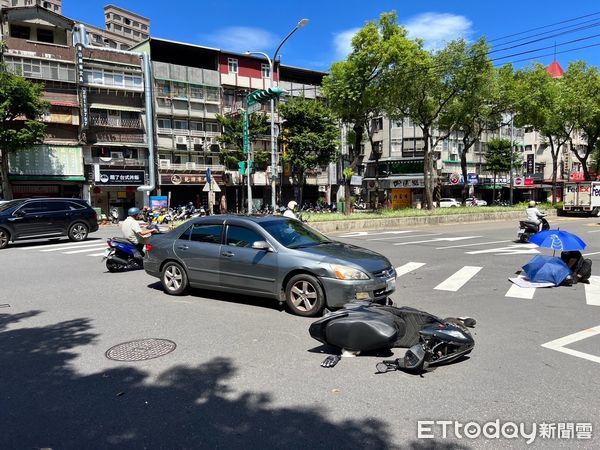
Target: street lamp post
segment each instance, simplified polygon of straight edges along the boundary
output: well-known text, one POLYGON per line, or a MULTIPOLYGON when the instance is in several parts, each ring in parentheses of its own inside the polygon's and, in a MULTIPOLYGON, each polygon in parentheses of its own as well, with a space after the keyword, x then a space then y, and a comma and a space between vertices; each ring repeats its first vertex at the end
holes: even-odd
MULTIPOLYGON (((277 166, 277 160, 275 128, 275 119, 274 115, 275 111, 275 102, 274 98, 270 98, 270 105, 271 151, 271 206, 274 213, 277 205, 276 194, 277 166)), ((274 67, 278 53, 286 41, 299 29, 308 24, 309 20, 307 19, 301 19, 298 23, 281 42, 274 53, 273 58, 269 58, 268 54, 263 52, 251 51, 246 52, 246 54, 259 54, 263 56, 267 59, 269 66, 270 89, 275 86, 274 77, 274 67)))

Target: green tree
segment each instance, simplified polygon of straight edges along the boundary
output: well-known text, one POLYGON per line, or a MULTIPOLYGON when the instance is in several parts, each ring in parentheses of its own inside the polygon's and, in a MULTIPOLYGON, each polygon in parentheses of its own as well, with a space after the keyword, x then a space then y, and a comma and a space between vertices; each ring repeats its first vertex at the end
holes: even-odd
MULTIPOLYGON (((318 100, 310 100, 299 98, 291 98, 288 102, 280 104, 279 110, 283 120, 283 134, 286 144, 286 150, 283 157, 283 162, 289 164, 292 170, 293 186, 303 186, 305 181, 305 171, 325 166, 331 162, 337 160, 337 151, 339 143, 339 129, 337 121, 333 114, 325 104, 318 100)), ((302 203, 301 197, 298 202, 302 203)))
MULTIPOLYGON (((389 41, 398 30, 395 24, 395 14, 382 14, 378 22, 369 21, 356 33, 352 40, 352 51, 344 61, 337 62, 332 65, 327 76, 323 79, 323 89, 330 107, 341 123, 351 126, 354 143, 348 149, 349 164, 345 173, 356 173, 362 162, 363 157, 361 148, 369 120, 381 110, 382 100, 381 89, 382 85, 380 81, 388 60, 386 53, 389 41)), ((346 176, 344 181, 345 185, 345 194, 346 214, 350 212, 351 178, 346 176)))
POLYGON ((515 150, 511 150, 511 144, 510 140, 504 139, 493 139, 487 142, 487 150, 485 154, 486 164, 487 169, 493 173, 493 199, 497 198, 495 194, 497 174, 500 173, 507 173, 513 168, 517 168, 521 167, 523 163, 519 152, 515 150))
POLYGON ((0 67, 0 160, 1 196, 7 199, 12 199, 12 192, 8 178, 9 166, 9 154, 27 149, 33 145, 43 140, 45 127, 38 119, 48 106, 42 97, 44 87, 43 84, 35 83, 24 78, 6 71, 5 67, 0 67))
MULTIPOLYGON (((223 132, 218 139, 222 147, 219 157, 221 163, 231 169, 237 170, 238 166, 237 162, 246 161, 246 156, 243 151, 243 118, 242 114, 237 114, 233 115, 217 115, 217 120, 223 128, 223 132)), ((249 140, 251 144, 260 138, 268 138, 270 135, 270 124, 268 119, 265 114, 259 113, 249 114, 249 140)), ((260 150, 254 152, 255 167, 260 170, 265 170, 270 158, 270 152, 260 150)))
POLYGON ((570 64, 563 77, 564 89, 564 107, 567 117, 577 130, 581 130, 586 141, 586 145, 583 151, 573 145, 571 136, 570 147, 572 152, 581 164, 586 181, 591 179, 588 166, 588 158, 595 148, 600 139, 600 71, 595 67, 589 66, 584 62, 580 61, 570 64))
POLYGON ((434 149, 439 142, 447 138, 458 125, 450 112, 452 104, 461 94, 468 92, 473 78, 478 78, 479 74, 489 69, 488 47, 483 39, 469 46, 464 40, 452 41, 439 51, 430 52, 423 48, 421 40, 412 44, 404 38, 402 33, 396 33, 395 46, 390 52, 389 68, 386 83, 390 88, 389 94, 383 97, 388 115, 393 118, 409 117, 422 131, 424 143, 424 170, 425 200, 428 209, 433 209, 433 194, 437 173, 434 166, 434 149), (434 136, 434 129, 439 132, 434 136))
MULTIPOLYGON (((502 125, 503 113, 510 109, 513 86, 513 73, 512 66, 508 65, 498 69, 494 68, 490 60, 481 64, 481 70, 468 80, 468 86, 449 104, 448 113, 443 118, 445 122, 441 126, 447 128, 454 127, 462 142, 462 149, 459 153, 461 169, 463 180, 468 180, 467 155, 470 149, 479 141, 484 133, 495 131, 502 125)), ((464 204, 469 194, 469 184, 465 182, 462 189, 462 203, 464 204)))
POLYGON ((561 148, 569 141, 574 125, 569 116, 564 94, 564 80, 552 78, 543 65, 539 64, 535 66, 518 72, 516 78, 515 113, 515 123, 521 127, 531 127, 540 133, 545 139, 549 145, 552 159, 552 191, 553 205, 556 201, 556 189, 558 169, 558 158, 561 148))

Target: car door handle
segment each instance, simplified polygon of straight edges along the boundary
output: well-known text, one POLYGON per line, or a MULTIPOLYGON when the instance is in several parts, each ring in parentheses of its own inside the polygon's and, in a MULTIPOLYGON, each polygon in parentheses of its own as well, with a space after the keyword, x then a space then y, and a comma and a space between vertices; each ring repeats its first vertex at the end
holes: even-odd
POLYGON ((234 255, 234 253, 228 251, 226 252, 222 252, 221 255, 227 257, 233 257, 234 255))
POLYGON ((184 245, 176 247, 181 250, 187 250, 189 247, 187 245, 184 245))

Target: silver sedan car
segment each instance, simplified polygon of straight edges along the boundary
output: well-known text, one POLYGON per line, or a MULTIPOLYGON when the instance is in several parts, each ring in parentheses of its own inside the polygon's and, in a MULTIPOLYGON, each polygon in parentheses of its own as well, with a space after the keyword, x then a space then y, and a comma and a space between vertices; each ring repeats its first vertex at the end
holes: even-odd
POLYGON ((325 307, 338 308, 353 300, 372 301, 385 300, 396 288, 396 272, 388 258, 370 250, 332 240, 300 221, 279 216, 248 216, 220 215, 193 219, 165 234, 152 236, 146 246, 144 268, 147 273, 160 279, 165 292, 172 295, 182 295, 190 287, 269 297, 285 303, 293 313, 304 316, 316 316, 325 307))

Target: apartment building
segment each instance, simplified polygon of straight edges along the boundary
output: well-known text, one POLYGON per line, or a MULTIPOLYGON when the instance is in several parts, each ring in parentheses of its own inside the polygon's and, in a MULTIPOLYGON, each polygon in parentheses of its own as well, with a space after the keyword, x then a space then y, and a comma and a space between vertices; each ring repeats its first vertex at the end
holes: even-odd
POLYGON ((62 14, 62 0, 1 0, 0 5, 2 7, 22 7, 37 6, 41 7, 58 14, 62 14))

